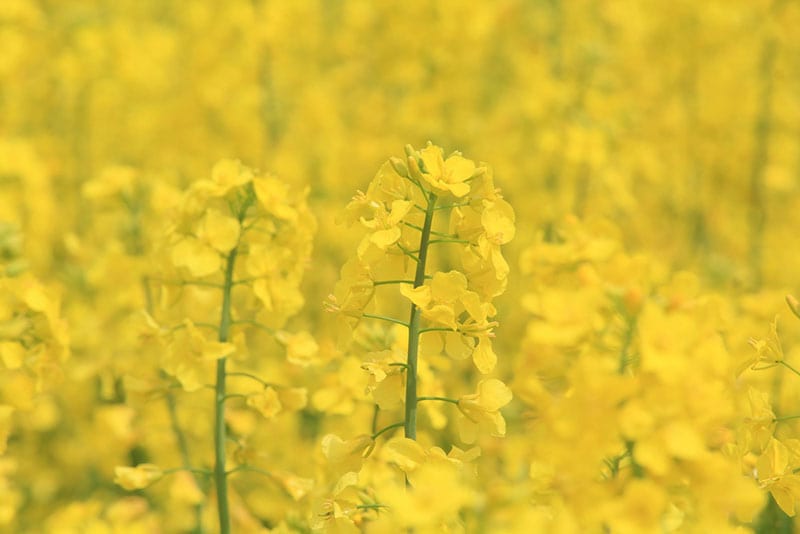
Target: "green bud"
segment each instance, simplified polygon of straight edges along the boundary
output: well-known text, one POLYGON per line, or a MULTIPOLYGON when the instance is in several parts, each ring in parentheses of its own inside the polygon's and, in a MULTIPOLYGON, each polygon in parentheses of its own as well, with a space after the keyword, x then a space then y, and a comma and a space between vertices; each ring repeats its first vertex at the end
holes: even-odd
POLYGON ((421 182, 424 179, 417 159, 413 156, 409 156, 407 160, 408 164, 408 167, 411 177, 421 182))
POLYGON ((394 157, 390 157, 389 161, 396 173, 401 176, 408 178, 409 174, 408 168, 404 162, 400 158, 394 157))

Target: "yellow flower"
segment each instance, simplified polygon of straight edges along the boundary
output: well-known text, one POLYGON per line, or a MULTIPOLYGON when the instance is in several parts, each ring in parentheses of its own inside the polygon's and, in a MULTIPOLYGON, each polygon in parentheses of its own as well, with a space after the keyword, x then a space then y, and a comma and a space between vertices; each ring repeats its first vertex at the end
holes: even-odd
POLYGON ((772 439, 764 452, 758 460, 756 470, 758 480, 762 487, 769 490, 776 502, 787 515, 794 516, 796 503, 800 495, 800 475, 793 474, 793 467, 790 463, 790 453, 786 446, 777 439, 772 439))
POLYGON ((281 485, 295 501, 299 501, 313 489, 314 485, 314 481, 310 479, 302 478, 290 472, 281 470, 272 470, 271 472, 272 478, 279 482, 281 485))
POLYGON ((218 252, 200 240, 194 237, 188 236, 179 241, 172 250, 171 259, 174 266, 186 268, 193 278, 199 278, 213 274, 219 270, 221 265, 221 259, 218 252))
POLYGON ((208 209, 201 223, 201 236, 212 248, 221 253, 228 253, 236 246, 240 235, 240 224, 235 218, 224 214, 218 210, 214 209, 208 209))
POLYGON ((160 479, 163 475, 163 471, 156 465, 147 463, 140 464, 135 467, 119 466, 115 467, 115 475, 114 482, 118 485, 127 490, 143 489, 160 479))
POLYGON ((737 376, 744 372, 748 368, 752 370, 761 370, 773 367, 785 359, 777 328, 778 317, 776 316, 770 325, 770 330, 769 335, 765 338, 752 338, 748 339, 748 343, 752 346, 755 351, 754 355, 740 365, 737 371, 737 376))
POLYGON ((282 331, 277 333, 276 337, 278 341, 285 345, 286 349, 286 358, 289 363, 305 367, 317 361, 317 355, 319 351, 319 346, 311 334, 305 331, 294 333, 282 331))
POLYGON ((289 186, 273 176, 268 175, 263 177, 254 179, 254 188, 257 199, 265 210, 279 219, 291 222, 297 221, 298 216, 298 212, 292 205, 290 197, 289 186))
POLYGON ((282 407, 277 391, 273 387, 268 387, 256 394, 248 395, 247 400, 247 405, 255 409, 263 416, 268 419, 276 416, 281 411, 282 407))
MULTIPOLYGON (((492 435, 500 437, 505 436, 506 422, 499 410, 510 402, 513 396, 511 391, 502 381, 495 379, 485 379, 478 384, 477 393, 462 396, 458 401, 458 407, 467 420, 475 425, 484 424, 490 427, 492 435)), ((463 430, 474 430, 468 423, 463 430)))
POLYGON ((758 451, 762 450, 770 443, 775 429, 775 415, 770 403, 768 394, 750 386, 748 390, 749 412, 749 416, 744 418, 744 422, 748 448, 752 447, 758 451))
POLYGON ((207 192, 210 197, 219 197, 224 196, 230 191, 246 184, 253 180, 253 172, 238 160, 228 159, 223 159, 215 164, 212 170, 211 180, 204 180, 196 184, 202 189, 207 192))
POLYGON ((427 147, 419 151, 421 159, 424 164, 424 169, 420 169, 416 158, 409 156, 409 165, 412 171, 418 170, 426 182, 431 185, 436 193, 451 193, 457 197, 462 197, 468 194, 471 186, 465 181, 472 177, 476 168, 474 162, 463 157, 458 153, 454 153, 445 160, 443 156, 443 151, 441 147, 434 145, 429 142, 427 147))
POLYGON ((366 434, 357 436, 356 437, 346 441, 334 434, 328 434, 322 438, 322 450, 323 454, 329 462, 339 468, 344 472, 354 471, 355 472, 359 471, 365 457, 368 456, 374 446, 374 440, 366 434))

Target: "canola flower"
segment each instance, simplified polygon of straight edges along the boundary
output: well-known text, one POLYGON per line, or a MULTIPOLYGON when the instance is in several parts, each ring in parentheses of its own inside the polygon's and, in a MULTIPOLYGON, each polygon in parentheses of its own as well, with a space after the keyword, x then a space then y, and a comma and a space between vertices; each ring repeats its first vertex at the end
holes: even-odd
MULTIPOLYGON (((159 304, 151 312, 161 321, 184 319, 173 326, 165 327, 146 311, 144 317, 150 333, 145 341, 163 351, 158 365, 165 376, 174 378, 183 390, 192 393, 211 386, 214 391, 214 450, 213 477, 221 532, 231 532, 231 513, 228 492, 228 477, 236 471, 260 468, 243 463, 228 470, 226 403, 244 398, 245 405, 269 420, 281 413, 303 409, 308 401, 305 388, 276 385, 247 370, 249 352, 245 333, 257 329, 267 332, 291 347, 314 344, 307 333, 288 334, 280 329, 289 317, 297 312, 303 301, 296 288, 304 273, 316 224, 305 203, 305 193, 294 193, 274 176, 259 174, 235 160, 222 160, 213 168, 210 178, 196 181, 184 194, 173 222, 167 230, 158 278, 152 279, 158 286, 159 304), (257 389, 246 393, 229 393, 229 381, 235 377, 254 382, 257 389), (228 359, 236 361, 242 370, 230 370, 228 359)), ((126 489, 141 489, 161 478, 162 470, 151 464, 141 464, 135 467, 116 467, 116 482, 126 489)), ((295 497, 300 498, 308 491, 289 473, 283 476, 266 472, 295 497)), ((295 354, 298 349, 291 348, 289 362, 304 364, 295 354)), ((202 474, 204 470, 193 468, 184 457, 184 469, 202 474)), ((299 350, 312 357, 315 349, 304 347, 299 350)), ((259 361, 249 365, 258 369, 259 361)))
POLYGON ((224 448, 232 532, 385 532, 789 532, 796 522, 798 305, 786 292, 797 294, 798 162, 798 5, 794 2, 524 2, 342 2, 238 0, 212 4, 164 0, 55 2, 6 0, 0 4, 0 284, 0 530, 12 532, 215 532, 219 527, 214 438, 218 363, 225 361, 224 448), (386 189, 363 187, 364 178, 396 147, 431 139, 464 149, 464 156, 424 145, 384 165, 386 189), (236 250, 228 339, 220 341, 226 266, 236 250), (414 285, 428 200, 436 196, 422 284, 414 285), (476 188, 492 171, 468 155, 490 160, 504 197, 476 188), (416 403, 407 403, 408 358, 416 343, 416 403), (336 320, 316 306, 334 287, 336 320), (415 439, 406 438, 406 407, 416 406, 415 439), (351 225, 333 224, 343 205, 358 187, 365 190, 340 217, 351 225), (251 193, 255 200, 240 224, 235 209, 251 193), (276 172, 273 176, 226 159, 229 155, 276 172), (412 305, 419 320, 418 336, 408 336, 412 305))
MULTIPOLYGON (((480 381, 477 393, 456 398, 419 394, 421 345, 437 343, 456 360, 470 359, 481 375, 493 371, 498 361, 492 347, 497 312, 491 301, 506 288, 509 270, 500 248, 513 238, 515 214, 495 186, 491 169, 484 164, 477 165, 456 152, 445 158, 441 147, 429 143, 421 150, 406 146, 406 159, 392 158, 381 167, 365 193, 359 192, 345 208, 345 219, 367 230, 357 249, 356 257, 343 266, 340 280, 326 302, 327 310, 337 313, 341 327, 355 330, 365 320, 381 321, 407 329, 404 354, 391 348, 369 354, 369 360, 360 366, 371 375, 368 389, 375 403, 375 422, 383 409, 402 406, 403 420, 379 430, 373 427, 373 436, 346 441, 332 433, 323 438, 323 454, 332 465, 345 462, 342 473, 358 472, 376 445, 375 438, 402 425, 405 437, 412 445, 417 438, 418 404, 423 401, 454 403, 463 415, 463 441, 474 443, 477 428, 487 426, 493 436, 505 435, 505 422, 499 410, 511 401, 512 393, 500 379, 480 381), (371 311, 380 290, 393 291, 396 298, 410 304, 409 321, 371 311), (429 266, 451 257, 461 269, 429 271, 429 266)), ((432 515, 430 524, 409 522, 398 515, 399 526, 437 528, 468 501, 455 499, 442 515, 432 515)), ((449 462, 444 471, 421 469, 432 477, 423 483, 434 484, 435 477, 451 477, 449 462)), ((421 486, 401 467, 407 480, 420 499, 426 499, 421 486)), ((398 512, 409 509, 415 502, 402 499, 396 503, 398 512)))

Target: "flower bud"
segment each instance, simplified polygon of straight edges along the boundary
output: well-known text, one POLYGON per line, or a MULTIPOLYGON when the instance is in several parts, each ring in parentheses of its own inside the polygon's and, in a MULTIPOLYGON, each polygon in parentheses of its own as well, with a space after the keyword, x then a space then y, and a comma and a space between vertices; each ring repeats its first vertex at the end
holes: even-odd
POLYGON ((787 304, 794 315, 798 318, 800 318, 800 302, 794 296, 790 295, 786 295, 785 299, 787 304))
POLYGON ((409 173, 408 168, 404 162, 400 158, 394 157, 390 157, 389 161, 396 173, 401 176, 407 178, 409 177, 409 173))

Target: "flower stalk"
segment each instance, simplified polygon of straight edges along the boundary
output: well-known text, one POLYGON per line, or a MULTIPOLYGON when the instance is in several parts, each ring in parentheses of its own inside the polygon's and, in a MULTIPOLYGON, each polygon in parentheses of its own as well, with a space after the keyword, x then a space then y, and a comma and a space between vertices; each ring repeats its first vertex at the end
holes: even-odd
MULTIPOLYGON (((406 379, 404 430, 405 437, 416 440, 417 399, 417 373, 420 329, 421 311, 416 304, 412 303, 409 321, 407 366, 406 379)), ((426 193, 428 202, 421 234, 418 259, 413 287, 417 288, 424 284, 427 255, 430 242, 432 223, 437 197, 434 193, 426 193)))
MULTIPOLYGON (((216 486, 220 534, 230 534, 230 518, 227 487, 226 458, 225 444, 227 440, 225 422, 226 378, 226 356, 217 360, 215 395, 214 445, 215 451, 214 480, 216 486)), ((231 322, 231 296, 233 285, 233 273, 238 250, 235 246, 230 252, 227 259, 223 289, 223 302, 218 337, 219 342, 224 343, 228 341, 231 322)))

